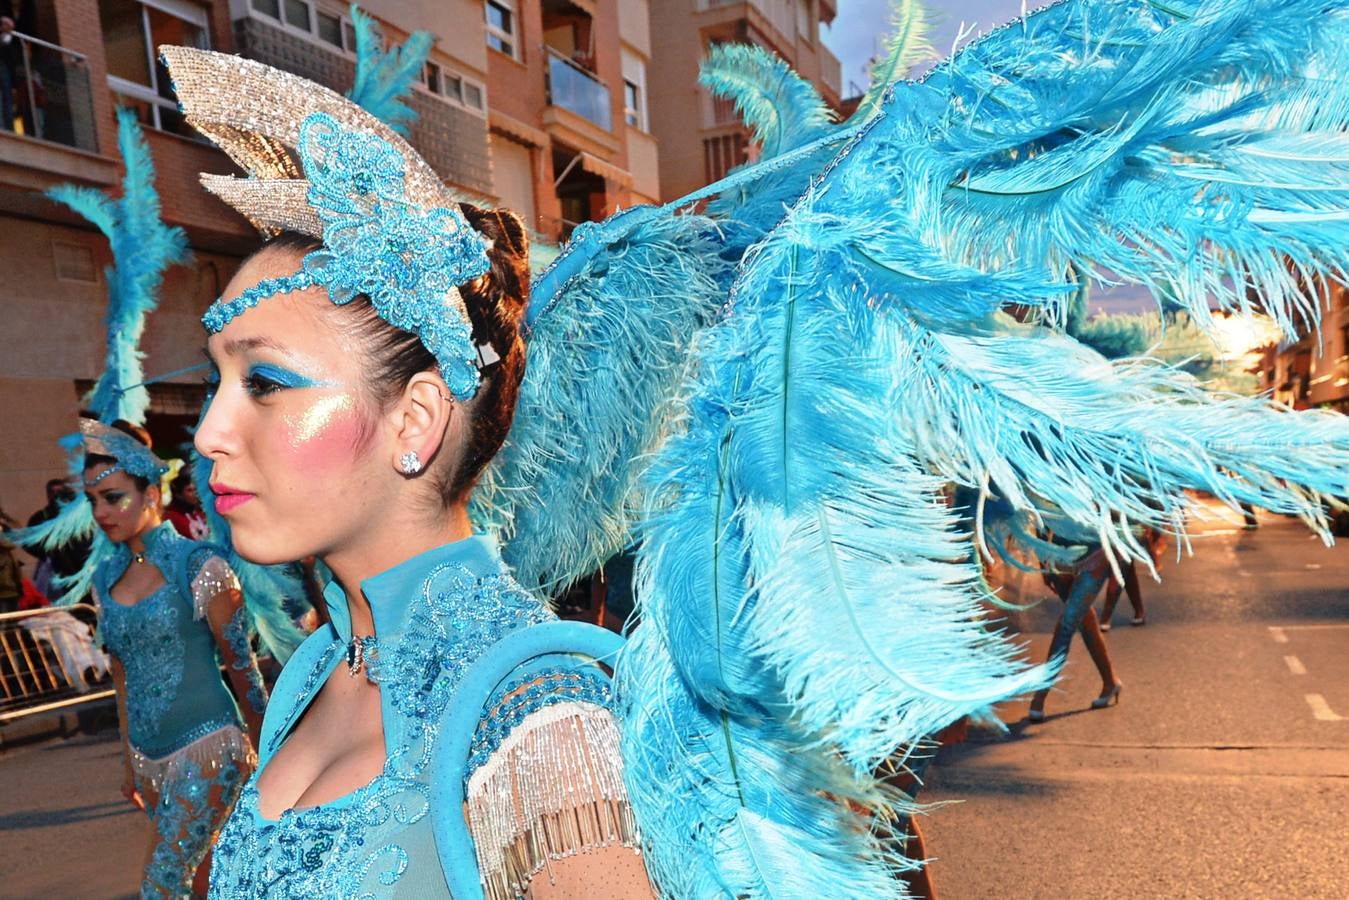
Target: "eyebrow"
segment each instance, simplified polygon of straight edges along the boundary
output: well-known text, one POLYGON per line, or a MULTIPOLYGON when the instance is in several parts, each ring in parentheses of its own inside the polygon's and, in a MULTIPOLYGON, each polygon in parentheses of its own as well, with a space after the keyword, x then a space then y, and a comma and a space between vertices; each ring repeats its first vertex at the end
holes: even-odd
POLYGON ((261 348, 268 348, 284 354, 289 354, 289 350, 282 344, 266 336, 251 337, 232 339, 226 342, 224 348, 226 354, 231 356, 240 354, 246 351, 261 348))

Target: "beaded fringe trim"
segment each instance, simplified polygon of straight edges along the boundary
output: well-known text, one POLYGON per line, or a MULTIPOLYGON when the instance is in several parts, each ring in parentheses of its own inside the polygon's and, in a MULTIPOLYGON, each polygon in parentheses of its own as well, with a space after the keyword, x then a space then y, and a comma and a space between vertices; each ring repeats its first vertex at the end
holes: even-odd
POLYGON ((486 900, 514 900, 522 895, 531 879, 553 860, 608 846, 638 847, 639 841, 623 780, 618 731, 609 712, 601 707, 580 703, 561 703, 530 714, 468 782, 468 816, 486 900))
POLYGON ((230 725, 207 734, 179 750, 157 759, 146 756, 134 747, 130 748, 131 765, 138 783, 147 784, 158 794, 166 783, 177 778, 186 764, 191 762, 202 777, 214 778, 228 761, 241 762, 249 772, 257 766, 257 756, 247 736, 236 726, 230 725))

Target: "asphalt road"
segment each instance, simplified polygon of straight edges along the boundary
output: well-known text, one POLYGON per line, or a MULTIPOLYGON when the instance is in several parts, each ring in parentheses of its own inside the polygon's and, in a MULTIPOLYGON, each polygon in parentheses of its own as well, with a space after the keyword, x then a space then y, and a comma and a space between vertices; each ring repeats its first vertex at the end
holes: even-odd
MULTIPOLYGON (((931 771, 924 800, 954 802, 934 810, 923 822, 942 900, 1061 897, 1349 898, 1349 545, 1326 550, 1298 524, 1264 518, 1260 530, 1248 533, 1222 522, 1198 525, 1193 558, 1165 561, 1163 585, 1144 582, 1149 624, 1131 629, 1123 600, 1108 642, 1124 689, 1121 705, 1104 711, 1087 710, 1100 685, 1080 643, 1075 644, 1064 681, 1048 703, 1046 723, 1027 725, 1024 700, 1001 711, 1010 735, 974 730, 965 744, 945 749, 931 771)), ((134 896, 147 833, 145 819, 120 799, 118 750, 114 732, 13 750, 0 757, 0 897, 76 900, 134 896)), ((1032 653, 1043 654, 1058 604, 1050 600, 1008 623, 1028 636, 1032 653)), ((1028 578, 1026 596, 1046 594, 1028 578)))
MULTIPOLYGON (((1088 709, 1101 684, 1080 640, 1072 648, 1066 677, 1049 700, 1044 724, 1026 723, 1024 700, 999 711, 1011 732, 972 731, 967 743, 943 750, 933 767, 923 799, 953 802, 923 820, 939 896, 946 900, 992 897, 1150 897, 1349 898, 1349 541, 1328 550, 1298 523, 1263 517, 1260 529, 1250 533, 1223 521, 1198 525, 1192 558, 1164 560, 1162 585, 1144 580, 1147 626, 1130 628, 1128 602, 1122 598, 1108 641, 1117 675, 1125 684, 1119 706, 1099 711, 1088 709)), ((1013 623, 1031 636, 1034 653, 1044 654, 1060 603, 1051 599, 1013 623)))

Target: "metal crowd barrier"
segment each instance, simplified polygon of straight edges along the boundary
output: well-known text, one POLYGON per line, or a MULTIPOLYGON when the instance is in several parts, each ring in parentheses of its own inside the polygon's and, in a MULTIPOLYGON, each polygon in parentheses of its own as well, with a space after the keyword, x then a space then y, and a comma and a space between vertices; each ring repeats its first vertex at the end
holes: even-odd
POLYGON ((64 606, 0 614, 0 725, 33 715, 87 703, 114 696, 107 654, 93 644, 94 607, 88 604, 64 606))

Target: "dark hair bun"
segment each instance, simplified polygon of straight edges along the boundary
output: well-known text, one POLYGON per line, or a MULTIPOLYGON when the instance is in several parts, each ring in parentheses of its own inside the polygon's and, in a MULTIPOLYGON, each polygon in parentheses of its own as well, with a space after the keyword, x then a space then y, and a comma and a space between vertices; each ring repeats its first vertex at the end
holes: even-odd
POLYGON ((529 279, 528 253, 529 243, 528 232, 522 220, 510 210, 484 208, 462 203, 460 208, 468 223, 492 243, 488 254, 491 266, 489 273, 461 287, 477 339, 490 341, 503 357, 511 342, 503 340, 502 325, 506 325, 518 335, 518 328, 527 304, 529 279), (505 321, 486 322, 499 317, 505 321))

